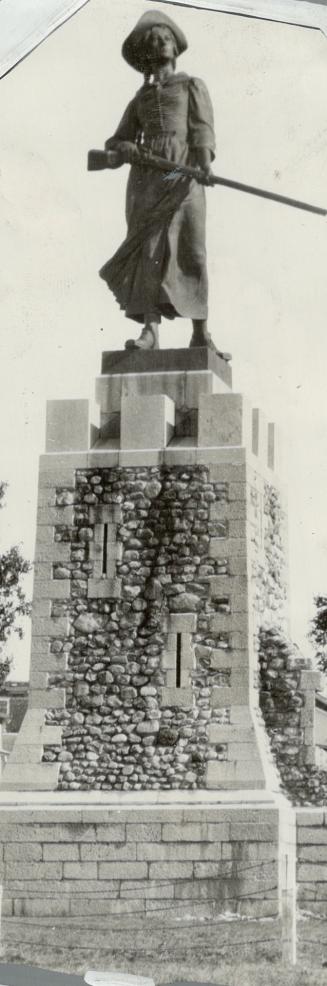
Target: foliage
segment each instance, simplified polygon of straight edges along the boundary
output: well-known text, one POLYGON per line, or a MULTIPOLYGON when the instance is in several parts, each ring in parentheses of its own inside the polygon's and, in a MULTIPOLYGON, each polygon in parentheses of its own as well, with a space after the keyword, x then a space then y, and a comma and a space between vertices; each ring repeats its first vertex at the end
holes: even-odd
POLYGON ((311 622, 311 626, 310 637, 316 648, 316 655, 319 668, 326 673, 327 669, 327 597, 318 595, 314 599, 316 610, 315 616, 311 622))
MULTIPOLYGON (((30 605, 26 600, 21 584, 21 578, 29 572, 31 566, 22 556, 18 546, 14 546, 0 555, 0 689, 9 672, 11 663, 11 658, 1 653, 11 634, 15 633, 22 639, 23 631, 19 621, 23 617, 30 614, 30 605)), ((6 484, 0 482, 0 510, 4 506, 3 502, 6 488, 6 484)))

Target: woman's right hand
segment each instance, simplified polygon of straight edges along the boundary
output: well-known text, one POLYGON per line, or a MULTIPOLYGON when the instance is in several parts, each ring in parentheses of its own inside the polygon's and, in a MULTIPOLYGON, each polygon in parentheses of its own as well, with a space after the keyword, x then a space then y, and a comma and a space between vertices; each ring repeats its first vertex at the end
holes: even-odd
POLYGON ((134 164, 138 162, 140 158, 140 153, 138 148, 136 144, 132 142, 128 141, 119 141, 117 148, 122 159, 124 163, 134 164))

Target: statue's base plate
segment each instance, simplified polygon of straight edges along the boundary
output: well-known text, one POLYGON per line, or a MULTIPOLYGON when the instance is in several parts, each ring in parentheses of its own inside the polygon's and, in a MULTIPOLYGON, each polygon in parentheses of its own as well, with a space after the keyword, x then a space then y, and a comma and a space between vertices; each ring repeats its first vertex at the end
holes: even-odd
POLYGON ((106 375, 121 374, 161 373, 172 372, 196 372, 210 370, 217 374, 230 388, 232 384, 232 376, 231 365, 215 353, 212 349, 205 347, 178 349, 146 350, 131 349, 119 351, 103 352, 101 372, 106 375))

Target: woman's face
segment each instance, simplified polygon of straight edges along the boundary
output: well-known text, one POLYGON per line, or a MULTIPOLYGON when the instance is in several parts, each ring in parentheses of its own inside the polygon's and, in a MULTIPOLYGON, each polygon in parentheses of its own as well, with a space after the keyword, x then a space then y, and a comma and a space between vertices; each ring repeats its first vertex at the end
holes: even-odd
POLYGON ((160 63, 169 61, 173 61, 176 56, 176 42, 173 34, 169 28, 164 26, 155 26, 149 31, 145 37, 145 48, 147 60, 151 63, 160 63))

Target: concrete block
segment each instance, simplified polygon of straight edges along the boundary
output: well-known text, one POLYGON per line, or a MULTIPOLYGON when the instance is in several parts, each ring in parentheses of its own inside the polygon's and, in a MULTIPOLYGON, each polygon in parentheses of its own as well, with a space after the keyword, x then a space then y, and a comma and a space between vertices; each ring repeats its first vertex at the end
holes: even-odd
POLYGON ((297 833, 297 840, 298 844, 317 845, 327 845, 327 827, 323 828, 317 826, 313 828, 306 827, 302 827, 298 828, 297 833))
POLYGON ((54 506, 47 506, 39 505, 37 512, 37 524, 41 526, 45 525, 50 526, 63 525, 72 526, 74 515, 74 508, 72 505, 54 506))
POLYGON ((89 843, 91 844, 81 845, 81 857, 82 861, 106 861, 110 862, 127 861, 136 861, 137 856, 135 843, 123 844, 119 845, 112 843, 89 843))
POLYGON ((194 696, 191 688, 183 687, 179 688, 173 687, 163 687, 161 690, 161 706, 164 707, 191 708, 194 703, 194 696))
POLYGON ((321 862, 317 863, 305 863, 299 862, 297 869, 297 880, 303 882, 307 881, 315 883, 326 881, 326 896, 327 894, 327 865, 322 864, 321 862))
POLYGON ((257 456, 266 468, 268 460, 268 423, 267 419, 261 410, 257 408, 252 408, 252 453, 257 456))
POLYGON ((225 669, 230 670, 237 670, 241 671, 247 668, 247 655, 245 651, 232 651, 225 649, 216 649, 212 652, 212 656, 210 660, 210 666, 212 670, 221 670, 225 669))
POLYGON ((193 862, 178 862, 169 863, 163 862, 154 862, 149 864, 149 875, 150 879, 174 880, 183 879, 192 879, 193 873, 193 862))
POLYGON ((208 735, 209 744, 243 743, 247 744, 255 739, 254 729, 249 727, 242 727, 230 725, 221 725, 213 722, 209 724, 208 735))
POLYGON ((2 899, 1 906, 1 914, 2 918, 11 917, 13 916, 14 912, 14 902, 11 898, 7 899, 3 897, 2 899))
MULTIPOLYGON (((123 517, 121 505, 114 503, 103 503, 95 505, 91 505, 89 509, 89 515, 90 523, 94 524, 99 533, 101 531, 101 527, 105 522, 108 526, 108 540, 112 541, 116 541, 116 528, 117 524, 121 523, 123 517)), ((97 535, 97 533, 95 529, 95 539, 97 535)))
POLYGON ((237 706, 235 702, 231 708, 230 717, 230 724, 235 725, 239 727, 246 727, 253 728, 253 724, 250 709, 242 704, 237 706))
POLYGON ((245 820, 242 822, 231 821, 230 836, 231 841, 247 841, 260 843, 261 842, 278 842, 278 819, 273 820, 266 822, 261 822, 259 817, 257 822, 248 822, 245 820))
POLYGON ((268 448, 267 463, 268 467, 272 470, 276 470, 278 466, 278 459, 277 436, 277 431, 275 423, 269 422, 268 425, 268 448))
POLYGON ((304 810, 296 809, 296 823, 298 827, 308 827, 310 828, 316 826, 320 827, 324 825, 324 821, 326 822, 324 811, 320 809, 304 810))
POLYGON ((217 686, 212 688, 212 692, 210 698, 210 704, 212 708, 221 708, 230 707, 232 702, 232 691, 230 687, 219 687, 217 686))
POLYGON ((167 624, 168 632, 176 634, 185 632, 191 634, 196 631, 197 623, 197 616, 193 613, 181 613, 177 614, 170 613, 168 617, 168 622, 167 624))
MULTIPOLYGON (((84 451, 89 449, 96 439, 96 432, 92 434, 92 423, 90 417, 89 400, 73 400, 53 400, 47 401, 46 420, 46 452, 84 451)), ((94 427, 97 431, 97 422, 94 427)))
POLYGON ((70 900, 62 897, 51 898, 47 896, 45 901, 44 897, 34 898, 27 898, 15 901, 15 917, 21 918, 36 917, 67 917, 70 913, 70 900))
POLYGON ((174 842, 178 843, 185 842, 197 843, 210 842, 221 842, 229 839, 230 829, 229 824, 225 822, 214 824, 205 821, 202 822, 182 822, 182 824, 176 824, 168 822, 163 824, 162 838, 164 842, 174 842))
POLYGON ((249 577, 250 569, 250 553, 239 556, 232 554, 228 554, 228 572, 231 577, 241 575, 249 577))
MULTIPOLYGON (((75 917, 87 917, 92 918, 110 916, 116 916, 123 915, 126 910, 126 902, 120 900, 110 899, 102 899, 89 897, 81 900, 76 899, 71 901, 71 914, 75 917)), ((145 905, 143 901, 132 901, 130 909, 131 913, 138 913, 144 910, 145 905)))
POLYGON ((220 873, 220 866, 219 862, 194 862, 194 879, 202 879, 215 878, 219 877, 220 873))
POLYGON ((59 769, 58 764, 52 764, 42 763, 38 765, 18 764, 14 764, 8 763, 2 774, 0 788, 5 791, 13 790, 22 791, 38 791, 44 790, 51 791, 57 789, 59 769))
MULTIPOLYGON (((80 819, 70 823, 61 820, 62 814, 65 819, 67 813, 56 811, 52 824, 47 824, 46 819, 50 816, 46 805, 40 814, 44 819, 44 823, 40 822, 33 822, 27 825, 26 821, 20 824, 16 823, 0 823, 0 842, 6 842, 31 843, 37 842, 42 844, 47 843, 54 843, 58 844, 63 843, 95 842, 95 827, 91 825, 82 825, 80 819), (58 821, 54 820, 58 817, 58 821)), ((38 814, 34 811, 33 815, 38 814)))
POLYGON ((168 843, 159 842, 153 843, 139 843, 137 846, 137 858, 146 861, 159 861, 163 862, 184 861, 216 861, 221 859, 222 853, 222 844, 218 841, 216 842, 200 842, 194 843, 190 842, 168 843))
POLYGON ((72 880, 91 880, 97 878, 97 862, 63 862, 63 877, 72 880))
MULTIPOLYGON (((48 547, 54 544, 54 537, 55 531, 54 526, 51 525, 47 526, 37 527, 36 538, 36 548, 35 550, 36 558, 39 559, 42 551, 48 547)), ((48 552, 48 558, 52 556, 48 550, 48 552)))
POLYGON ((54 486, 74 490, 76 470, 87 468, 88 462, 88 457, 86 452, 82 453, 73 452, 68 455, 65 453, 52 453, 39 456, 39 489, 45 490, 48 487, 53 488, 54 486))
MULTIPOLYGON (((297 860, 304 862, 318 862, 327 863, 327 844, 323 845, 320 844, 311 846, 305 845, 298 847, 297 856, 297 860)), ((326 873, 326 880, 327 878, 327 871, 326 873)))
POLYGON ((198 449, 190 447, 174 446, 176 447, 171 446, 163 450, 161 459, 160 460, 161 464, 168 466, 185 466, 189 468, 198 464, 198 449))
POLYGON ((46 689, 48 685, 48 673, 45 671, 36 671, 32 670, 30 676, 30 682, 29 680, 30 689, 46 689))
POLYGON ((209 761, 207 765, 206 776, 207 787, 213 789, 221 787, 228 789, 232 786, 234 790, 239 785, 240 787, 255 788, 259 786, 258 782, 264 782, 264 776, 262 767, 259 759, 254 759, 249 761, 209 761))
POLYGON ((318 690, 321 686, 322 677, 321 672, 312 670, 303 670, 301 673, 301 687, 308 692, 318 690))
POLYGON ((239 742, 228 742, 228 760, 235 761, 250 761, 253 756, 254 761, 257 757, 257 746, 254 732, 247 742, 244 738, 242 742, 239 736, 239 742))
POLYGON ((152 901, 153 903, 157 902, 159 910, 163 900, 166 902, 173 899, 174 895, 174 888, 173 884, 165 884, 161 881, 151 881, 149 880, 142 883, 139 881, 121 881, 120 898, 126 898, 130 900, 134 898, 138 898, 142 897, 146 902, 152 901))
POLYGON ((25 743, 20 743, 22 744, 15 743, 14 747, 10 755, 10 764, 29 764, 30 766, 33 764, 40 764, 43 756, 43 745, 40 743, 39 745, 35 744, 33 745, 25 743))
POLYGON ((147 843, 160 842, 161 838, 161 827, 160 823, 131 823, 126 825, 126 838, 127 842, 136 842, 147 843))
POLYGON ((128 450, 137 449, 154 450, 164 448, 168 445, 173 434, 175 423, 175 406, 172 400, 164 394, 157 395, 135 396, 130 397, 122 395, 121 408, 121 448, 128 450))
POLYGON ((118 862, 105 863, 98 863, 99 871, 99 879, 121 880, 132 879, 145 879, 148 874, 148 864, 144 862, 118 862))
POLYGON ((33 607, 35 607, 35 601, 38 599, 44 599, 48 600, 57 599, 65 599, 70 597, 71 585, 70 579, 65 580, 56 579, 58 580, 35 580, 33 590, 33 607))
POLYGON ((30 708, 34 709, 65 708, 65 689, 53 688, 46 690, 32 690, 29 699, 30 708))
POLYGON ((247 400, 240 394, 229 393, 231 394, 199 395, 198 443, 199 447, 244 446, 250 450, 252 449, 252 422, 251 409, 247 400))
POLYGON ((121 450, 119 453, 119 466, 124 468, 133 467, 140 467, 141 464, 144 467, 158 466, 162 465, 165 457, 165 450, 160 449, 146 451, 142 449, 127 451, 121 450))
POLYGON ((21 862, 25 863, 34 862, 38 862, 42 860, 42 848, 41 844, 35 843, 9 843, 4 846, 4 860, 7 862, 21 862))
POLYGON ((229 614, 217 613, 210 617, 210 629, 214 632, 230 632, 233 628, 233 631, 239 631, 243 633, 247 633, 249 629, 249 615, 245 606, 243 611, 234 612, 229 614))
POLYGON ((121 579, 115 577, 111 578, 106 578, 105 576, 97 579, 88 579, 88 598, 112 598, 116 599, 121 597, 121 588, 122 584, 121 579))
POLYGON ((5 876, 6 880, 18 880, 22 881, 26 880, 30 881, 37 880, 61 880, 63 871, 62 862, 49 862, 51 863, 38 862, 24 863, 20 861, 18 862, 7 862, 5 868, 5 876))
POLYGON ((116 843, 125 841, 125 824, 116 822, 118 824, 98 824, 96 828, 96 838, 98 842, 114 842, 116 843))
POLYGON ((238 557, 246 555, 248 548, 248 541, 244 538, 227 538, 225 539, 212 537, 210 541, 209 550, 209 557, 214 558, 221 558, 227 556, 228 559, 234 556, 238 557))
POLYGON ((65 637, 68 635, 69 627, 69 621, 67 617, 53 617, 43 618, 41 617, 33 622, 33 636, 51 637, 55 636, 59 638, 65 637))
POLYGON ((67 668, 68 660, 66 654, 59 654, 59 655, 47 653, 47 648, 45 649, 45 653, 41 655, 37 653, 33 653, 34 647, 32 650, 31 662, 31 666, 35 672, 40 671, 45 671, 48 673, 63 673, 67 668))
POLYGON ((71 550, 71 546, 70 542, 58 541, 54 541, 52 546, 51 555, 51 559, 49 559, 49 553, 39 551, 34 568, 35 578, 40 579, 45 577, 45 565, 48 564, 50 566, 48 579, 52 578, 52 563, 56 562, 60 562, 62 563, 70 561, 71 550), (41 575, 37 575, 39 571, 41 575))
POLYGON ((32 617, 32 635, 35 629, 37 629, 38 625, 38 621, 41 619, 49 619, 51 615, 51 603, 49 599, 45 598, 39 600, 34 598, 33 604, 32 617))
POLYGON ((79 858, 79 844, 61 842, 57 844, 48 843, 42 844, 43 860, 46 861, 57 861, 62 862, 67 861, 74 862, 78 862, 79 858))

